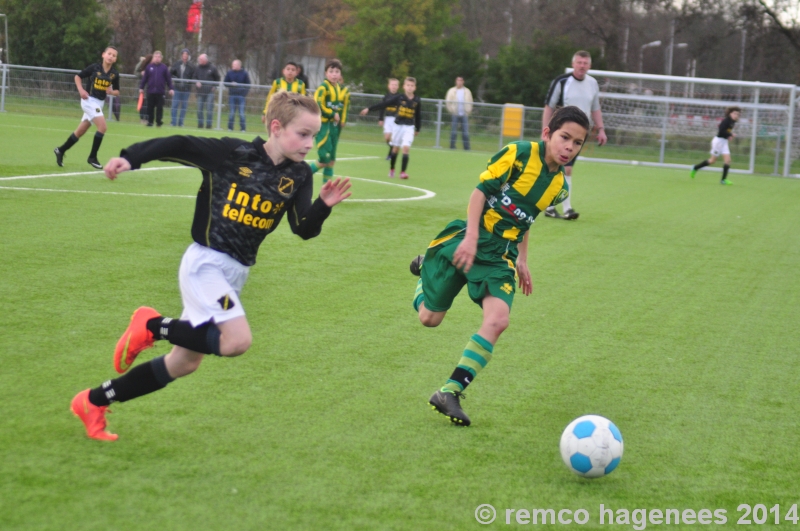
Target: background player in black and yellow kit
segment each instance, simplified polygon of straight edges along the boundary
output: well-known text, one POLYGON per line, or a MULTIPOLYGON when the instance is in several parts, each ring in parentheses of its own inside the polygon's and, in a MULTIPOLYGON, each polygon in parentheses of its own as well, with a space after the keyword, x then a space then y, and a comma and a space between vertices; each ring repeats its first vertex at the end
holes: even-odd
MULTIPOLYGON (((395 120, 397 110, 396 106, 390 106, 383 109, 381 109, 379 114, 378 125, 383 127, 384 138, 389 148, 386 160, 391 160, 392 152, 392 146, 391 141, 395 120)), ((382 101, 386 101, 396 95, 399 89, 399 80, 395 78, 389 78, 387 87, 388 92, 384 97, 382 101)))
POLYGON ((409 152, 415 136, 419 133, 421 126, 421 99, 415 95, 416 85, 416 79, 412 77, 406 77, 403 86, 404 92, 362 110, 360 114, 363 116, 374 110, 385 109, 392 107, 397 107, 391 143, 391 152, 389 177, 394 177, 396 161, 398 152, 402 147, 403 155, 400 178, 405 180, 409 177, 406 171, 409 161, 409 152))
POLYGON ((733 184, 727 178, 730 167, 731 160, 729 144, 729 138, 735 137, 732 131, 738 120, 740 118, 741 108, 736 106, 726 108, 725 112, 726 116, 719 124, 717 135, 713 138, 711 143, 710 158, 694 166, 690 174, 691 178, 695 177, 697 171, 702 168, 714 164, 718 156, 722 155, 724 163, 720 184, 727 185, 733 184))
POLYGON ((250 347, 252 336, 239 295, 262 242, 278 225, 285 214, 294 233, 305 239, 317 237, 332 207, 349 197, 350 180, 332 180, 322 187, 318 198, 312 202, 313 188, 312 174, 303 159, 314 146, 314 136, 320 128, 319 109, 312 98, 283 91, 273 97, 267 116, 269 141, 258 138, 250 142, 235 138, 210 138, 175 136, 147 141, 129 147, 106 165, 106 176, 111 179, 153 160, 172 161, 201 169, 203 180, 197 198, 192 231, 193 241, 182 258, 179 275, 184 310, 179 320, 163 317, 153 308, 141 307, 134 312, 129 326, 117 344, 113 362, 118 373, 125 373, 141 351, 152 346, 155 340, 164 339, 175 345, 169 354, 139 365, 120 377, 79 393, 73 399, 71 409, 83 422, 89 437, 101 440, 116 440, 117 436, 106 431, 105 411, 111 402, 124 402, 161 389, 177 378, 189 375, 199 367, 205 355, 212 354, 229 357, 241 355, 250 347))
POLYGON ((460 399, 463 391, 492 358, 494 347, 499 337, 507 327, 517 282, 526 296, 532 292, 531 275, 527 266, 529 230, 537 216, 550 206, 564 201, 570 193, 564 175, 564 166, 577 155, 586 139, 590 126, 588 117, 578 107, 570 106, 556 110, 544 131, 540 142, 512 142, 491 158, 469 200, 467 221, 454 220, 430 243, 425 255, 415 258, 411 265, 411 272, 420 275, 413 303, 422 324, 434 328, 442 322, 456 296, 466 284, 471 299, 483 308, 483 321, 478 332, 471 337, 456 368, 443 387, 436 391, 429 401, 433 408, 446 416, 457 425, 470 425, 470 418, 461 410, 460 399))
POLYGON ((107 129, 106 121, 103 115, 103 106, 107 95, 119 96, 119 73, 113 66, 117 59, 117 49, 109 45, 102 54, 102 62, 89 65, 74 78, 81 100, 81 106, 84 113, 78 128, 73 132, 64 144, 54 149, 58 166, 63 166, 64 153, 73 146, 88 130, 93 122, 97 129, 90 154, 87 161, 92 166, 98 169, 103 169, 97 158, 97 154, 107 129), (82 84, 86 79, 86 86, 82 84))
POLYGON ((285 91, 297 93, 305 96, 307 88, 305 84, 301 79, 297 78, 298 70, 298 65, 292 61, 288 61, 284 67, 282 72, 283 76, 273 81, 271 88, 266 98, 265 105, 262 116, 262 123, 266 123, 266 116, 270 100, 275 94, 281 91, 285 91))

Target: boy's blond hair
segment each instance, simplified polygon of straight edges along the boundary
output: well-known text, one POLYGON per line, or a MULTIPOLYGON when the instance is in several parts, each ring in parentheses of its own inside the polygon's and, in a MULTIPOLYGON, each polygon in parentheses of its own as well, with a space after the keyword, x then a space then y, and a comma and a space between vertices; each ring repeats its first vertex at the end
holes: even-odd
POLYGON ((404 82, 409 81, 413 82, 415 85, 417 82, 416 78, 408 76, 406 78, 405 76, 404 82))
POLYGON ((265 121, 268 129, 273 120, 278 120, 282 127, 284 127, 297 117, 301 111, 305 111, 316 115, 320 115, 320 109, 313 97, 303 95, 296 93, 285 91, 280 91, 270 99, 265 121))

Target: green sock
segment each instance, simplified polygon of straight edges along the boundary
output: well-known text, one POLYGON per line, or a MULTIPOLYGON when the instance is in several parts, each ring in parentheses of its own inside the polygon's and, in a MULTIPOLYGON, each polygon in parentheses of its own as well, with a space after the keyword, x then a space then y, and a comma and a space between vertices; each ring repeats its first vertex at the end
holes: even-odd
POLYGON ((315 173, 319 170, 319 167, 317 163, 315 162, 313 162, 309 164, 310 167, 313 175, 315 173))
POLYGON ((447 382, 441 389, 441 391, 454 393, 461 392, 473 381, 477 375, 488 363, 492 359, 493 345, 478 334, 474 334, 468 342, 457 367, 447 382))
POLYGON ((424 296, 422 284, 422 279, 420 278, 417 284, 413 301, 413 306, 415 311, 419 312, 420 306, 424 300, 424 296))
POLYGON ((323 170, 323 182, 326 182, 332 178, 334 174, 333 169, 332 167, 325 167, 323 170))

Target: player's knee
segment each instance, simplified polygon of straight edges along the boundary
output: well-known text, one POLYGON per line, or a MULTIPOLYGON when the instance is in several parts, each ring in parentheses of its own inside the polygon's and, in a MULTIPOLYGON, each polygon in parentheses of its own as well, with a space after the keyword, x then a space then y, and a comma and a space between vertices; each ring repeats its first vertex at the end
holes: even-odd
POLYGON ((505 316, 493 316, 487 319, 486 325, 497 335, 501 334, 504 331, 508 328, 509 322, 509 318, 506 314, 505 316))
POLYGON ((440 325, 443 320, 444 316, 438 313, 430 312, 423 312, 425 311, 419 313, 419 319, 422 324, 427 327, 436 327, 440 325))
POLYGON ((220 339, 220 355, 228 357, 234 357, 244 354, 250 347, 252 343, 252 336, 249 332, 246 334, 242 334, 231 337, 226 337, 223 335, 220 339))

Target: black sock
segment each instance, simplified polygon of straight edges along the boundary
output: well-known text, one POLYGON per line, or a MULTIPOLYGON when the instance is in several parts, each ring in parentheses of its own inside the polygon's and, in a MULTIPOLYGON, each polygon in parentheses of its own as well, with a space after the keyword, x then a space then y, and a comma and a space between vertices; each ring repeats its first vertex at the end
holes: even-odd
POLYGON ((104 133, 96 132, 93 140, 93 144, 91 152, 88 158, 97 158, 97 154, 104 137, 104 133))
POLYGON ((101 386, 90 390, 89 401, 96 406, 107 406, 113 402, 124 402, 154 392, 163 388, 174 380, 167 371, 164 356, 161 356, 131 369, 128 373, 118 378, 104 382, 101 386))
POLYGON ((397 153, 392 153, 390 162, 390 166, 392 170, 394 170, 396 165, 397 155, 397 153))
POLYGON ((391 144, 388 144, 389 150, 388 156, 392 156, 392 152, 393 146, 392 148, 391 144))
POLYGON ((220 330, 214 323, 208 322, 194 328, 190 322, 161 317, 149 319, 146 328, 152 332, 156 340, 164 339, 175 345, 180 346, 199 353, 220 355, 220 330))
POLYGON ((57 149, 63 153, 69 149, 76 143, 78 142, 79 138, 73 133, 72 133, 65 143, 57 149))
POLYGON ((402 159, 401 172, 405 172, 407 168, 409 160, 409 155, 407 154, 403 154, 402 159))
POLYGON ((706 160, 705 160, 700 163, 697 164, 692 168, 696 171, 704 167, 709 166, 709 162, 706 160))
POLYGON ((730 168, 730 165, 724 163, 723 168, 722 180, 724 180, 727 178, 728 172, 730 168))

